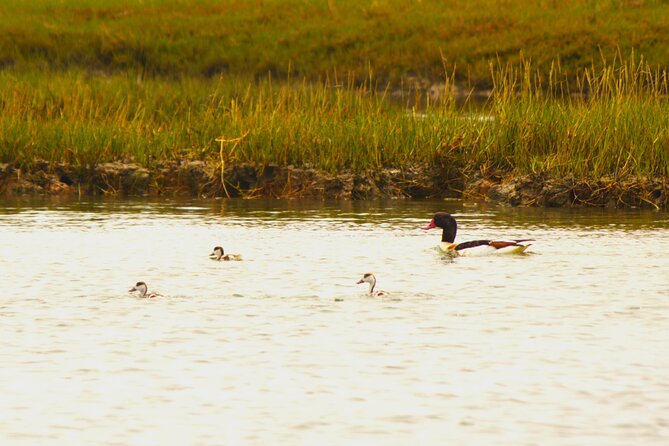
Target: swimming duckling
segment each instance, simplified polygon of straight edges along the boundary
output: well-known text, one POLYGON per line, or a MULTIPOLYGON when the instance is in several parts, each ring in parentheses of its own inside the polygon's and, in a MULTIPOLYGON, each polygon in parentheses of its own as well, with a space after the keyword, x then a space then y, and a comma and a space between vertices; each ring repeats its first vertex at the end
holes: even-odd
POLYGON ((147 294, 148 288, 145 282, 137 282, 135 286, 130 289, 129 292, 139 292, 140 294, 139 298, 150 298, 163 297, 160 294, 153 292, 147 294))
POLYGON ((364 273, 363 277, 355 284, 368 283, 369 287, 368 294, 373 297, 380 297, 389 295, 389 293, 385 291, 381 290, 374 290, 376 283, 376 276, 372 273, 364 273))
POLYGON ((241 254, 224 254, 223 248, 217 245, 213 250, 213 252, 209 255, 210 259, 218 261, 238 261, 242 260, 241 254))

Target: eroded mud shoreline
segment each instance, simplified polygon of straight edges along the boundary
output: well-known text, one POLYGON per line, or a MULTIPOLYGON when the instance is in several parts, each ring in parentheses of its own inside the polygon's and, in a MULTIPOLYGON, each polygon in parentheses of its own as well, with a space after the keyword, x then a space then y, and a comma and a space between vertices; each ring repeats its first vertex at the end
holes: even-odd
POLYGON ((272 165, 258 166, 245 164, 227 166, 223 174, 217 165, 192 160, 157 163, 149 168, 130 162, 107 163, 84 169, 61 164, 35 163, 29 171, 10 164, 0 164, 0 196, 29 195, 59 195, 90 196, 97 195, 144 196, 250 197, 354 199, 395 198, 435 198, 448 197, 494 201, 516 206, 575 207, 584 206, 620 208, 635 207, 665 209, 669 207, 669 186, 666 178, 637 178, 620 181, 613 178, 602 178, 595 181, 570 177, 557 178, 544 175, 518 175, 511 172, 497 172, 486 176, 453 166, 443 165, 418 165, 401 168, 391 168, 360 174, 341 172, 335 175, 312 169, 272 165))

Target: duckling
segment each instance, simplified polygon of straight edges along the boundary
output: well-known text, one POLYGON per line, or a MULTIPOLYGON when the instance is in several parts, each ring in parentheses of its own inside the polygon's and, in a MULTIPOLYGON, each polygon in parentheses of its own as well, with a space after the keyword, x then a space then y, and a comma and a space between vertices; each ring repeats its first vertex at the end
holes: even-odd
POLYGON ((224 254, 224 249, 220 246, 216 246, 213 251, 209 256, 210 259, 218 261, 238 261, 242 260, 241 254, 224 254))
POLYGON ((356 284, 367 283, 369 286, 368 294, 373 297, 380 297, 389 295, 389 293, 385 291, 381 290, 375 290, 376 282, 376 276, 372 273, 365 273, 363 276, 356 284))
POLYGON ((135 283, 135 286, 130 289, 129 292, 139 292, 140 294, 139 298, 151 298, 162 297, 162 295, 158 293, 152 292, 147 294, 148 288, 145 282, 140 282, 135 283))

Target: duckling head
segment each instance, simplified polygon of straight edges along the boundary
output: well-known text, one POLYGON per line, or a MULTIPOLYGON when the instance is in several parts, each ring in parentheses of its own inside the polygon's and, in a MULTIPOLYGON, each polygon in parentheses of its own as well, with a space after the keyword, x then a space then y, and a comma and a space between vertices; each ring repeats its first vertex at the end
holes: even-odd
POLYGON ((213 251, 209 256, 210 258, 215 260, 219 260, 223 257, 224 253, 224 251, 222 247, 220 246, 216 246, 213 250, 213 251))
POLYGON ((135 284, 129 291, 130 292, 139 292, 143 297, 147 292, 148 288, 145 282, 140 281, 135 284))
POLYGON ((365 273, 363 276, 356 284, 360 284, 365 283, 369 284, 369 293, 371 294, 376 284, 376 279, 373 273, 365 273))

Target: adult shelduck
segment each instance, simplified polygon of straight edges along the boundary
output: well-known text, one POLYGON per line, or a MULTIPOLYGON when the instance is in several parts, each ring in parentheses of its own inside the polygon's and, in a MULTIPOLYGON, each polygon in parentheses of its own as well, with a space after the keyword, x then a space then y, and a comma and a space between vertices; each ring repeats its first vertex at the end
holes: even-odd
POLYGON ((210 259, 218 261, 238 261, 242 260, 241 255, 237 254, 224 254, 223 247, 217 246, 213 250, 213 252, 209 255, 210 259))
POLYGON ((376 276, 372 273, 365 273, 361 279, 355 284, 367 283, 369 285, 368 294, 373 297, 379 297, 386 296, 390 293, 382 290, 375 290, 376 282, 376 276))
POLYGON ((455 218, 446 212, 437 212, 427 226, 421 229, 426 230, 436 228, 443 228, 441 244, 439 246, 442 250, 455 255, 463 256, 495 254, 519 254, 524 252, 531 244, 526 242, 534 241, 531 239, 507 240, 476 240, 459 243, 455 243, 455 239, 457 230, 457 224, 455 218))
POLYGON ((129 292, 138 292, 140 293, 139 297, 142 298, 152 298, 161 297, 163 296, 159 294, 154 292, 148 293, 147 294, 148 288, 145 282, 137 282, 135 286, 130 289, 129 292))

